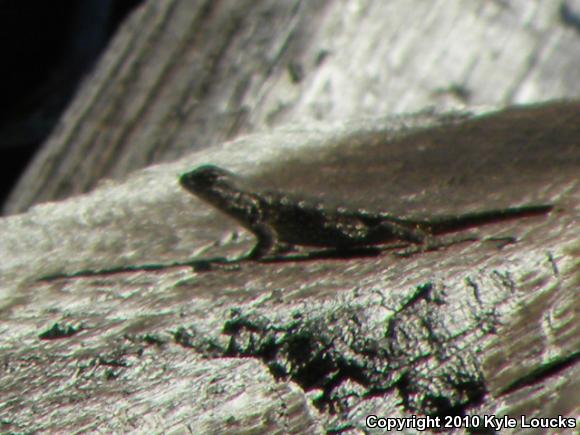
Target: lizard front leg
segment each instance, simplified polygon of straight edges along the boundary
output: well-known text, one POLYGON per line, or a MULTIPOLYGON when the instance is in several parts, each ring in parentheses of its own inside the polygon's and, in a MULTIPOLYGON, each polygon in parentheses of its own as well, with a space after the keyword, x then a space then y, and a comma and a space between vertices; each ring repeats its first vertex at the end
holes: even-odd
POLYGON ((249 253, 246 258, 253 260, 259 260, 268 255, 271 254, 275 255, 287 252, 291 250, 292 246, 288 244, 280 242, 278 235, 272 226, 263 222, 252 224, 251 232, 256 236, 257 240, 256 244, 249 253))

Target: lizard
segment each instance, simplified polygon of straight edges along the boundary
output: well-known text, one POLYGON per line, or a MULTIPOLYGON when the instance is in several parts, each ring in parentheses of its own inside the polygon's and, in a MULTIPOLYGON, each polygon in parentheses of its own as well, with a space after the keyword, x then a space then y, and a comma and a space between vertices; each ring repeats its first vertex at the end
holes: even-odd
POLYGON ((548 213, 554 207, 550 204, 529 205, 481 211, 449 216, 438 216, 427 219, 409 219, 396 216, 386 212, 373 212, 362 209, 350 209, 346 207, 329 208, 320 203, 294 198, 282 192, 265 192, 253 190, 245 185, 242 179, 232 172, 209 163, 179 176, 179 184, 186 190, 235 220, 256 236, 257 242, 246 258, 252 260, 260 260, 272 255, 283 254, 297 246, 305 246, 330 248, 345 252, 353 249, 399 242, 425 247, 430 246, 439 235, 506 220, 548 213))
MULTIPOLYGON (((399 217, 385 212, 372 212, 367 210, 342 207, 329 208, 321 203, 296 198, 282 192, 261 192, 248 187, 236 174, 214 165, 204 165, 179 176, 179 183, 183 188, 237 221, 256 236, 257 242, 250 252, 240 259, 262 261, 277 259, 277 255, 287 253, 296 246, 308 246, 330 248, 340 255, 356 252, 356 248, 365 248, 397 242, 419 246, 423 251, 435 244, 435 239, 438 235, 505 220, 548 213, 554 207, 549 204, 529 205, 417 220, 399 217)), ((83 270, 72 273, 58 273, 42 277, 41 282, 60 278, 98 275, 136 271, 151 271, 183 266, 191 266, 197 271, 208 271, 221 264, 226 269, 239 260, 228 260, 221 258, 193 259, 168 263, 158 263, 116 267, 98 270, 83 270)))

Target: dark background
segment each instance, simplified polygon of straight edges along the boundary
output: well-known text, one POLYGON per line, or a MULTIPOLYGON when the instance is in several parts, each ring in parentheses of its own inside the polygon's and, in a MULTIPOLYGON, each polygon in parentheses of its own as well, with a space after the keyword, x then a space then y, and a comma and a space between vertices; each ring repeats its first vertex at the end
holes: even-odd
POLYGON ((4 56, 4 66, 0 71, 0 131, 0 173, 2 177, 0 185, 0 204, 2 204, 27 164, 55 126, 81 81, 90 70, 121 22, 143 0, 55 0, 44 2, 33 0, 0 0, 0 51, 4 56))

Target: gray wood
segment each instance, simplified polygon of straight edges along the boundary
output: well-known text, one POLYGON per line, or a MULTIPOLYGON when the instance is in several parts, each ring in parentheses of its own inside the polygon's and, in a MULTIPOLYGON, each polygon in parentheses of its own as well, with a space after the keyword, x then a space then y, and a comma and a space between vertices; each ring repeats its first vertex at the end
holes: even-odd
POLYGON ((426 106, 445 107, 523 103, 580 95, 578 29, 571 18, 580 14, 577 2, 490 1, 486 0, 389 1, 209 0, 148 1, 123 26, 93 74, 89 77, 59 125, 13 191, 4 209, 7 214, 21 212, 35 203, 58 199, 88 191, 102 178, 120 178, 134 170, 156 162, 171 161, 194 150, 203 149, 245 133, 316 120, 342 123, 351 118, 419 111, 426 106))
POLYGON ((58 203, 35 206, 27 213, 3 219, 0 228, 2 316, 2 431, 73 431, 208 433, 316 433, 344 429, 364 431, 366 415, 390 416, 466 414, 557 417, 578 415, 580 401, 575 392, 578 367, 577 267, 580 206, 578 103, 555 103, 470 116, 426 115, 368 121, 312 130, 284 130, 250 136, 194 153, 178 162, 156 166, 134 173, 122 182, 108 182, 89 194, 58 203), (495 224, 476 231, 481 236, 516 236, 519 242, 501 248, 491 241, 461 244, 403 259, 387 253, 378 257, 340 258, 303 262, 241 263, 238 268, 197 271, 185 267, 38 281, 41 275, 219 255, 237 256, 251 248, 253 238, 219 213, 178 188, 176 175, 207 161, 226 166, 266 188, 278 188, 416 216, 432 212, 449 213, 490 206, 553 201, 557 208, 548 216, 495 224), (50 331, 61 339, 40 339, 50 331))
POLYGON ((503 105, 579 95, 577 2, 482 1, 209 1, 169 0, 146 3, 129 19, 16 189, 5 211, 25 213, 0 219, 0 432, 285 433, 364 432, 366 415, 392 416, 460 414, 578 416, 578 252, 580 204, 580 104, 571 100, 495 111, 503 105), (519 242, 501 248, 492 242, 466 243, 404 259, 387 254, 375 257, 243 265, 229 270, 196 271, 185 267, 37 281, 47 275, 225 255, 234 259, 251 248, 254 239, 237 225, 179 188, 176 176, 192 167, 209 162, 232 169, 264 189, 281 189, 335 203, 415 216, 552 201, 557 207, 550 215, 488 226, 475 232, 482 236, 516 236, 519 242), (441 113, 440 108, 483 104, 495 107, 441 113), (30 206, 71 196, 67 201, 30 206), (385 116, 420 110, 415 115, 385 116))

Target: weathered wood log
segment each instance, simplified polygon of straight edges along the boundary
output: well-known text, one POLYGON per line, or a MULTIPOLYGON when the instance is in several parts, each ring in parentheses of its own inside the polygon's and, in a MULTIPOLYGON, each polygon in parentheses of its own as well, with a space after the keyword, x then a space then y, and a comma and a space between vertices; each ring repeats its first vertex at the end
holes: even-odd
POLYGON ((578 367, 578 229, 580 104, 555 103, 543 106, 511 109, 476 118, 439 116, 430 129, 416 117, 402 118, 391 132, 388 120, 308 132, 281 131, 248 137, 195 153, 173 164, 160 165, 133 174, 121 183, 109 182, 89 194, 58 203, 38 205, 25 214, 2 219, 3 359, 5 369, 0 381, 4 402, 4 429, 12 431, 139 430, 243 431, 312 433, 345 429, 364 430, 366 416, 462 416, 505 413, 549 417, 578 415, 578 399, 571 396, 578 367), (262 186, 300 192, 337 202, 417 216, 433 213, 454 213, 482 207, 547 202, 557 205, 551 215, 489 225, 477 231, 482 236, 515 236, 518 242, 502 247, 490 241, 460 244, 406 258, 388 255, 264 263, 243 262, 234 267, 207 270, 176 267, 152 271, 122 271, 123 266, 226 255, 233 258, 250 249, 253 238, 215 210, 178 188, 177 174, 208 161, 231 168, 262 186), (43 276, 87 270, 106 270, 100 274, 38 281, 43 276))
POLYGON ((488 2, 428 3, 389 2, 168 1, 147 3, 127 24, 12 197, 7 211, 23 211, 36 203, 94 190, 61 202, 34 206, 27 212, 0 220, 1 431, 36 431, 325 433, 367 431, 366 417, 518 415, 552 417, 578 415, 578 275, 580 132, 580 103, 571 101, 502 110, 428 111, 413 115, 344 121, 349 118, 406 111, 437 103, 508 103, 575 94, 579 82, 565 72, 578 66, 575 29, 556 25, 558 6, 488 2), (557 208, 547 216, 499 223, 476 230, 481 237, 516 237, 516 243, 503 246, 492 240, 461 244, 404 258, 389 254, 267 263, 243 262, 221 269, 200 267, 211 257, 237 258, 252 246, 254 238, 215 210, 178 188, 177 175, 207 162, 230 168, 263 189, 280 189, 334 203, 416 217, 531 203, 553 202, 557 208), (198 268, 154 266, 194 258, 198 268), (133 172, 136 168, 179 157, 177 161, 133 172), (422 23, 420 35, 406 32, 410 23, 422 23), (88 270, 102 273, 43 279, 88 270), (150 264, 149 270, 127 270, 139 264, 150 264), (269 132, 264 127, 298 123, 269 132), (263 133, 227 140, 258 129, 263 133), (451 58, 463 66, 451 69, 451 58))

